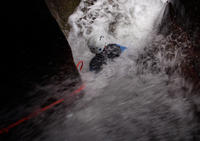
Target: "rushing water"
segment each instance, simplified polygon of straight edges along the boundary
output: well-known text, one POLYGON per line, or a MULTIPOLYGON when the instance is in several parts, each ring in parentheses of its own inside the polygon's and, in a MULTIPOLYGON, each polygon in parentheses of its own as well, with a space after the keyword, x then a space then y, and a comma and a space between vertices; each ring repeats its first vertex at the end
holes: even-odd
POLYGON ((165 9, 166 2, 159 0, 82 0, 79 6, 69 19, 69 22, 72 27, 68 38, 72 51, 75 63, 84 60, 84 69, 80 72, 82 79, 86 86, 85 92, 85 96, 79 100, 66 116, 65 127, 61 132, 56 132, 49 134, 49 140, 83 141, 164 141, 168 140, 173 141, 188 141, 192 139, 196 129, 196 122, 191 101, 187 96, 191 93, 191 86, 182 77, 178 75, 178 69, 174 71, 169 75, 165 69, 179 64, 182 56, 178 49, 173 52, 173 59, 166 59, 161 51, 153 51, 160 46, 165 49, 171 37, 164 38, 163 36, 156 33, 165 9), (92 36, 97 37, 104 36, 108 43, 117 43, 128 47, 128 49, 118 58, 113 62, 109 62, 100 73, 96 74, 89 72, 88 64, 94 55, 88 50, 87 41, 92 36))

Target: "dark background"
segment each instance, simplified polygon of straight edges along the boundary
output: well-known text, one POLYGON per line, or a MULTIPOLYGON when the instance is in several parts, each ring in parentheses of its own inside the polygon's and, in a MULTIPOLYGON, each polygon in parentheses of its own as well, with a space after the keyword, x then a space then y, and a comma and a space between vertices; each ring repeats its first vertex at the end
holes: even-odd
POLYGON ((1 98, 0 105, 11 104, 16 101, 21 100, 26 93, 31 90, 35 83, 45 83, 48 79, 57 74, 61 71, 64 71, 67 77, 78 77, 78 73, 73 62, 71 50, 67 41, 60 29, 58 25, 51 15, 47 7, 45 2, 42 0, 35 0, 31 1, 18 1, 12 2, 5 4, 6 10, 4 13, 2 20, 3 25, 2 28, 3 32, 2 55, 2 67, 1 67, 3 71, 2 76, 3 88, 4 92, 1 94, 1 98))
MULTIPOLYGON (((3 14, 1 21, 2 25, 1 33, 3 36, 1 44, 1 81, 0 114, 0 130, 7 127, 38 109, 48 105, 60 99, 60 94, 74 87, 77 83, 81 81, 79 74, 73 61, 71 49, 64 35, 60 29, 56 21, 52 16, 44 1, 40 0, 27 1, 21 0, 23 1, 8 1, 2 5, 6 10, 2 12, 3 14), (66 79, 75 80, 70 82, 64 83, 63 87, 60 86, 59 91, 54 92, 55 87, 59 85, 63 85, 63 83, 66 79), (53 84, 51 90, 44 90, 44 87, 53 84), (41 89, 35 88, 38 86, 42 87, 41 89)), ((34 118, 15 127, 8 132, 0 135, 0 140, 4 141, 11 140, 16 141, 27 140, 32 140, 40 135, 47 126, 55 120, 59 122, 59 126, 61 127, 64 113, 53 117, 54 110, 62 113, 66 112, 66 108, 74 102, 70 99, 68 103, 56 106, 43 114, 39 115, 39 118, 34 118)))

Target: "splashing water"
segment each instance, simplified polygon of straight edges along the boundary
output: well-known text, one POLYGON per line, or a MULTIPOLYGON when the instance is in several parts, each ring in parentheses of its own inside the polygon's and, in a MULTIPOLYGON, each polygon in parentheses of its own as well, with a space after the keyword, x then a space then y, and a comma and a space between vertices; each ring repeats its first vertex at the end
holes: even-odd
MULTIPOLYGON (((89 62, 93 55, 90 52, 87 46, 87 41, 89 37, 93 36, 98 37, 103 36, 107 39, 107 43, 117 43, 129 47, 129 52, 133 52, 136 48, 140 48, 145 45, 145 44, 150 37, 155 28, 155 22, 159 22, 158 16, 163 12, 165 5, 159 0, 152 0, 154 1, 148 0, 102 0, 100 1, 82 1, 76 12, 70 17, 69 21, 72 27, 70 34, 68 39, 72 48, 73 56, 76 64, 81 58, 85 62, 89 62)), ((87 72, 88 67, 84 68, 87 72)))
MULTIPOLYGON (((52 140, 59 140, 59 136, 63 141, 63 135, 65 136, 65 140, 74 141, 86 140, 87 141, 93 140, 98 141, 131 141, 135 140, 140 141, 166 141, 164 140, 176 141, 180 140, 185 141, 191 140, 196 125, 192 111, 192 106, 189 101, 185 96, 190 93, 191 86, 175 73, 170 77, 165 72, 165 66, 170 65, 175 65, 180 58, 176 56, 174 60, 164 60, 158 51, 155 58, 145 62, 151 64, 158 62, 159 66, 155 74, 148 70, 146 72, 144 67, 136 63, 140 53, 145 53, 144 47, 149 46, 150 49, 152 41, 159 43, 166 40, 160 35, 156 35, 156 31, 161 20, 166 5, 166 1, 156 0, 82 0, 79 6, 69 19, 69 22, 72 27, 68 38, 72 51, 75 64, 83 59, 85 65, 83 69, 80 73, 83 80, 86 86, 85 95, 77 104, 66 117, 66 129, 59 133, 52 133, 49 138, 52 140), (118 58, 113 62, 109 62, 100 73, 96 74, 89 72, 89 62, 94 56, 87 47, 87 41, 92 36, 103 36, 107 39, 106 43, 117 43, 128 47, 128 49, 118 58)), ((155 54, 153 51, 149 54, 155 54)))

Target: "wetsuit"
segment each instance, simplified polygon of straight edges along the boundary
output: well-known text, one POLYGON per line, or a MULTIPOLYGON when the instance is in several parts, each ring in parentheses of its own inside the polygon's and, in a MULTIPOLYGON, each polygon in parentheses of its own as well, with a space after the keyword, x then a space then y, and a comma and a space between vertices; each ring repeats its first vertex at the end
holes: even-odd
POLYGON ((110 60, 108 59, 112 60, 117 57, 119 57, 122 51, 120 47, 121 47, 120 45, 116 44, 107 44, 109 45, 105 46, 102 52, 98 54, 96 54, 94 58, 93 57, 89 65, 90 71, 93 71, 97 73, 102 70, 102 65, 105 64, 106 64, 107 60, 110 60))

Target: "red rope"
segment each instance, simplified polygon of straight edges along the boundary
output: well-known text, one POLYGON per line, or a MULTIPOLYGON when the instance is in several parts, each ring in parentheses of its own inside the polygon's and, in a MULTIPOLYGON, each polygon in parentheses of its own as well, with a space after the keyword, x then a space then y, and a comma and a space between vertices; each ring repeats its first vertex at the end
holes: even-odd
MULTIPOLYGON (((58 100, 52 103, 51 104, 44 107, 38 110, 37 110, 34 112, 25 117, 20 120, 19 120, 16 122, 12 124, 7 127, 0 130, 0 134, 7 133, 8 133, 9 130, 15 127, 28 120, 32 118, 37 116, 43 112, 46 111, 51 108, 58 104, 62 103, 62 101, 63 103, 65 99, 61 99, 59 100, 58 100)), ((83 85, 81 86, 70 94, 69 96, 71 96, 80 92, 85 88, 85 85, 83 85)))
POLYGON ((83 66, 83 61, 81 61, 83 60, 79 61, 77 65, 77 69, 79 69, 79 65, 81 64, 80 71, 82 70, 83 66))

